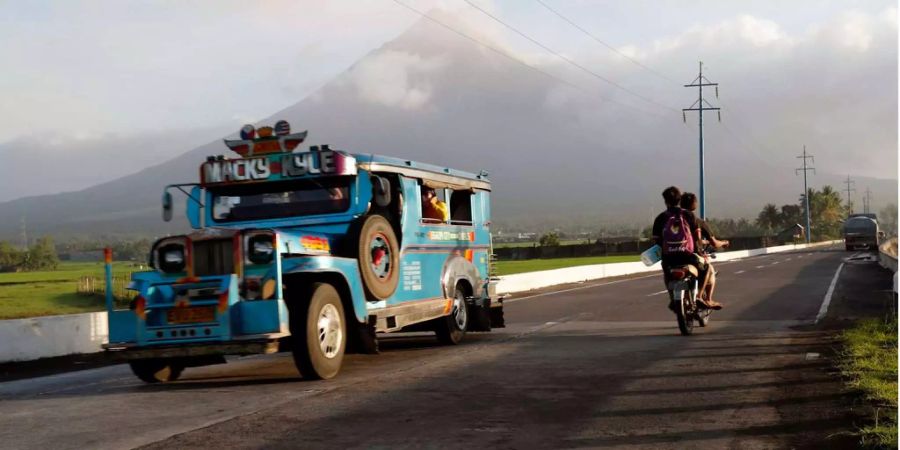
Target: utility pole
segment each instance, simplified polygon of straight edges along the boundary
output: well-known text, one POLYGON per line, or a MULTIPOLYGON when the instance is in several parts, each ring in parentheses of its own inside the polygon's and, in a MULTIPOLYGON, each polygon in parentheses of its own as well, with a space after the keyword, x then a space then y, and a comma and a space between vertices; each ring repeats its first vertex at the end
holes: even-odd
POLYGON ((23 242, 23 248, 27 251, 29 247, 28 248, 28 243, 27 226, 26 217, 23 215, 21 219, 21 231, 23 242))
POLYGON ((847 204, 849 213, 852 214, 853 212, 853 203, 851 197, 851 192, 856 192, 856 189, 851 187, 856 183, 852 180, 848 174, 847 179, 844 183, 846 185, 847 199, 847 204))
POLYGON ((702 73, 703 64, 700 60, 698 77, 693 80, 691 84, 685 85, 683 87, 697 87, 699 91, 698 100, 693 103, 691 107, 683 109, 683 119, 686 123, 686 111, 697 111, 699 118, 699 159, 700 163, 699 168, 699 212, 700 218, 706 218, 705 197, 705 165, 704 148, 703 125, 703 111, 717 111, 719 121, 721 122, 721 115, 720 108, 714 107, 703 98, 703 86, 715 86, 716 98, 718 98, 718 83, 713 83, 704 77, 702 73))
POLYGON ((803 196, 805 201, 806 228, 805 232, 807 245, 811 240, 809 193, 807 178, 807 172, 812 171, 815 175, 815 168, 807 166, 807 161, 809 158, 814 164, 814 159, 813 155, 807 155, 805 144, 803 147, 803 154, 797 157, 803 159, 803 167, 801 168, 795 169, 795 175, 802 171, 804 179, 804 192, 803 196))
POLYGON ((870 214, 871 200, 871 192, 869 187, 867 185, 865 192, 865 196, 863 200, 864 204, 864 213, 868 214, 869 212, 870 214))

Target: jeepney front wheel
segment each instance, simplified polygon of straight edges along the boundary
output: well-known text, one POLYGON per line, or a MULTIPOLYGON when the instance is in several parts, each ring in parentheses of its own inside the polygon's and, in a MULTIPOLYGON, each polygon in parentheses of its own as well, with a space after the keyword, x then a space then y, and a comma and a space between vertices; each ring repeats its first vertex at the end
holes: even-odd
POLYGON ((346 347, 347 331, 344 311, 339 293, 330 283, 314 283, 311 287, 305 303, 292 305, 290 322, 292 351, 295 364, 303 377, 307 379, 331 379, 339 373, 346 347))
POLYGON ((184 366, 173 362, 162 359, 145 359, 141 360, 128 361, 132 371, 138 378, 147 383, 171 382, 177 380, 184 370, 184 366))
POLYGON ((455 294, 452 303, 451 311, 449 315, 436 320, 435 332, 438 339, 442 344, 451 345, 459 344, 462 340, 468 327, 469 319, 469 312, 466 304, 464 291, 460 287, 456 287, 455 294))

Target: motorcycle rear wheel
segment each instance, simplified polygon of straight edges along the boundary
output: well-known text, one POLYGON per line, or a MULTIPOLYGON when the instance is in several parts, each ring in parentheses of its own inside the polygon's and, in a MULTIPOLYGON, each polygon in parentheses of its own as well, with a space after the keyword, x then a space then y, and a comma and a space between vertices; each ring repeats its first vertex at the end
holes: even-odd
POLYGON ((693 319, 690 315, 690 302, 689 293, 685 290, 675 292, 677 299, 679 292, 681 298, 678 299, 679 307, 676 312, 677 321, 679 329, 682 335, 687 336, 692 335, 694 326, 693 319))

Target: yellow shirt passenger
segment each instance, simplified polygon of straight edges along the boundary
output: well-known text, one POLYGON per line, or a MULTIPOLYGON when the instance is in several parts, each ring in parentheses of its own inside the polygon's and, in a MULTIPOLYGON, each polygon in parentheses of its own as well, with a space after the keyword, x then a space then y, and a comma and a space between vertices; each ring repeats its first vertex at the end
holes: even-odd
POLYGON ((449 210, 445 202, 442 201, 437 197, 434 189, 429 187, 423 186, 422 189, 422 217, 425 219, 431 219, 438 220, 442 222, 448 222, 449 218, 449 210))

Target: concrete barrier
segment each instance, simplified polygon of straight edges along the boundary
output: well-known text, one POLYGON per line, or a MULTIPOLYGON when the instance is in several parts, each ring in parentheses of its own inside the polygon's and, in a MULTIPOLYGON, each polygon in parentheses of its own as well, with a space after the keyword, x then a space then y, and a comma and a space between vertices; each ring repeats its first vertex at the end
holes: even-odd
MULTIPOLYGON (((538 289, 555 285, 581 282, 625 275, 654 272, 662 270, 659 264, 649 267, 640 262, 628 262, 626 263, 617 263, 577 266, 573 267, 501 276, 496 291, 501 294, 507 294, 538 289)), ((793 244, 756 249, 717 253, 717 261, 726 261, 743 258, 836 244, 844 241, 836 240, 810 244, 793 244)))
POLYGON ((106 342, 108 334, 107 312, 102 312, 40 317, 0 321, 0 362, 21 361, 74 354, 97 352, 101 350, 100 345, 106 342))
MULTIPOLYGON (((106 312, 40 317, 0 321, 0 362, 21 361, 83 353, 94 353, 101 350, 100 346, 108 340, 108 324, 106 312)), ((498 292, 503 293, 521 292, 550 286, 647 272, 660 271, 660 266, 646 267, 640 262, 591 265, 502 276, 498 286, 498 292)), ((721 261, 806 248, 806 244, 719 253, 717 259, 721 261)), ((839 241, 812 244, 813 246, 828 245, 839 241)))

